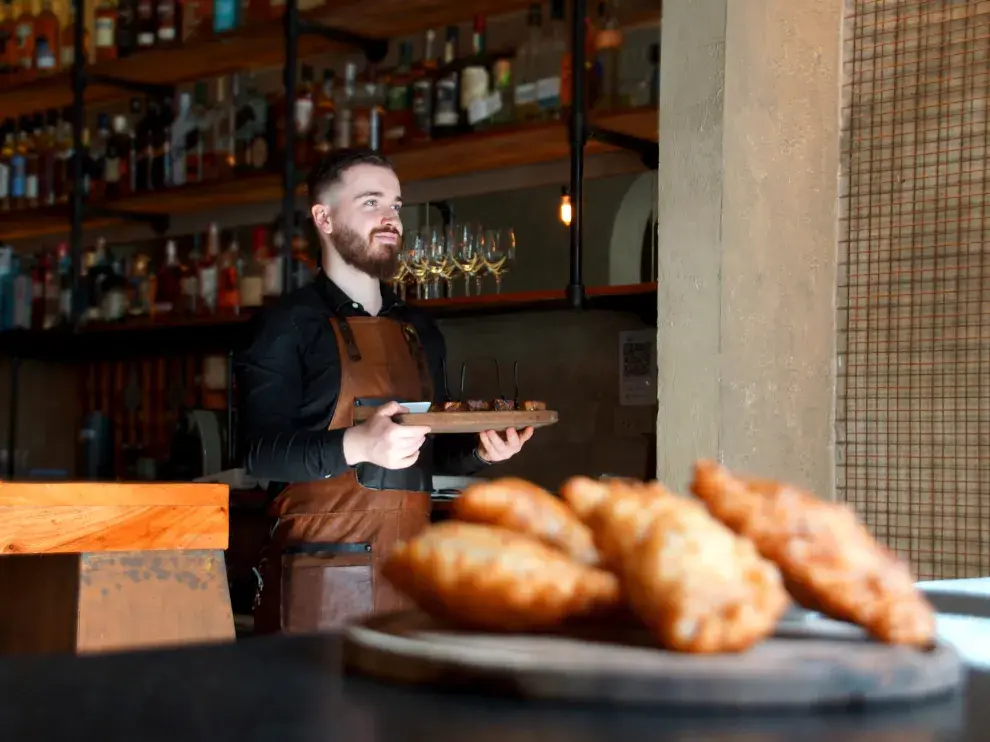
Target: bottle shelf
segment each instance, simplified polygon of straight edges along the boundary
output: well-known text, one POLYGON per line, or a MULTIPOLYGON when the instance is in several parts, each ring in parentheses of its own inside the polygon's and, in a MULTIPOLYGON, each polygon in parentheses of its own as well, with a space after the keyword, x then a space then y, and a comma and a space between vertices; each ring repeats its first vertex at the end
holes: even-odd
MULTIPOLYGON (((265 21, 253 22, 233 31, 215 34, 211 31, 181 44, 157 47, 119 59, 87 65, 87 72, 142 83, 176 85, 225 74, 281 66, 284 61, 285 33, 281 17, 265 21)), ((525 8, 530 0, 470 0, 466 2, 450 3, 434 0, 411 0, 404 2, 389 0, 335 0, 331 5, 300 14, 301 18, 321 25, 374 39, 392 39, 424 31, 428 28, 463 21, 475 14, 501 14, 525 8)), ((0 90, 0 109, 5 117, 15 117, 53 108, 61 109, 72 104, 71 74, 66 70, 25 82, 17 83, 0 90)), ((320 36, 307 34, 298 37, 297 59, 351 47, 320 36)), ((127 99, 131 94, 117 87, 93 84, 86 89, 85 100, 88 104, 127 99)))
MULTIPOLYGON (((407 186, 412 183, 474 173, 483 178, 485 172, 520 166, 565 160, 569 154, 566 123, 558 121, 514 125, 435 141, 401 150, 390 156, 401 180, 407 186)), ((107 202, 102 205, 120 212, 178 215, 205 212, 225 207, 278 201, 282 195, 281 174, 261 173, 231 179, 136 195, 107 202)), ((7 241, 68 234, 70 227, 69 209, 65 205, 3 212, 0 216, 0 234, 7 241)), ((656 141, 659 126, 657 109, 650 107, 591 114, 593 124, 613 131, 656 141)), ((83 223, 86 230, 113 226, 123 220, 102 216, 83 223)), ((615 147, 591 139, 586 148, 588 154, 615 151, 615 147)))
MULTIPOLYGON (((134 318, 114 323, 95 323, 81 326, 77 329, 26 330, 18 329, 0 333, 0 355, 59 360, 127 355, 164 354, 177 350, 187 354, 198 352, 225 352, 248 340, 249 321, 258 311, 246 308, 239 313, 217 314, 203 316, 163 315, 134 318)), ((568 307, 564 290, 523 292, 409 302, 437 319, 562 309, 568 307)), ((587 309, 592 310, 630 312, 638 315, 647 323, 656 322, 656 282, 627 285, 592 287, 587 290, 587 309)))

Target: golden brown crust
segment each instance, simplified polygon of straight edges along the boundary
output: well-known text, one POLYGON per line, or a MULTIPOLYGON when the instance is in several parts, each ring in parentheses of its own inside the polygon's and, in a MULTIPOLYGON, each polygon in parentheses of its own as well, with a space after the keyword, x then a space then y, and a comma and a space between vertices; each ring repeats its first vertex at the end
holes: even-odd
POLYGON ((491 403, 485 400, 467 400, 466 405, 468 411, 477 412, 491 411, 491 403))
POLYGON ((879 640, 894 644, 930 646, 935 637, 935 616, 930 604, 917 589, 908 566, 873 539, 851 510, 843 505, 826 502, 796 487, 767 480, 736 476, 713 461, 697 462, 691 490, 705 503, 711 513, 735 532, 750 538, 762 555, 779 566, 792 593, 803 605, 832 617, 860 625, 879 640))
POLYGON ((591 527, 604 563, 619 575, 623 590, 639 619, 648 626, 662 645, 676 651, 710 653, 743 651, 772 633, 789 601, 777 569, 758 555, 753 545, 713 519, 700 504, 672 494, 657 482, 640 483, 623 480, 598 481, 575 477, 564 485, 565 498, 591 527))
POLYGON ((387 557, 383 567, 384 576, 426 612, 465 627, 493 631, 528 631, 555 628, 568 619, 610 610, 620 603, 619 581, 610 573, 578 564, 562 553, 528 536, 492 526, 449 521, 433 525, 410 541, 399 544, 387 557))
POLYGON ((454 412, 466 411, 467 406, 464 402, 458 401, 448 401, 440 405, 440 409, 433 411, 454 412))
POLYGON ((712 518, 700 504, 671 494, 676 505, 658 513, 638 545, 626 558, 623 585, 633 608, 663 646, 677 651, 695 653, 720 653, 744 651, 772 634, 789 601, 776 566, 759 556, 751 542, 738 536, 712 518))
POLYGON ((599 560, 591 532, 562 501, 541 487, 520 478, 502 478, 469 486, 453 503, 452 516, 457 520, 495 525, 532 536, 562 551, 581 564, 596 565, 599 560))
POLYGON ((534 400, 527 400, 520 403, 520 408, 525 411, 545 411, 547 408, 546 402, 534 400))

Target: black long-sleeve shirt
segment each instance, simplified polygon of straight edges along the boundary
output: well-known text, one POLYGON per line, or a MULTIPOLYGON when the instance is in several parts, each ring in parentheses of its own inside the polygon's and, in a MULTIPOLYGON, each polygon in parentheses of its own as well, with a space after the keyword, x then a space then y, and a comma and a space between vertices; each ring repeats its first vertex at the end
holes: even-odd
MULTIPOLYGON (((334 332, 328 320, 333 316, 370 316, 321 271, 311 284, 290 294, 254 318, 250 344, 234 358, 238 384, 240 429, 246 448, 245 468, 250 474, 277 484, 318 480, 343 473, 348 469, 343 453, 343 430, 327 431, 336 406, 340 389, 341 361, 334 332)), ((378 315, 409 323, 416 329, 428 360, 437 402, 445 401, 444 359, 446 350, 443 334, 426 315, 400 300, 386 285, 382 285, 383 305, 378 315)), ((432 461, 416 462, 419 468, 451 475, 471 475, 486 465, 477 455, 477 437, 472 435, 437 435, 423 452, 432 451, 432 461)))

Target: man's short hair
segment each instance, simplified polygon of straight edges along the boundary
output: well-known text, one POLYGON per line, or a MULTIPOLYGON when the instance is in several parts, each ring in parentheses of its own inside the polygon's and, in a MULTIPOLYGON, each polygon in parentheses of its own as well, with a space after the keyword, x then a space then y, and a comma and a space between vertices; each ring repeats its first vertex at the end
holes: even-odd
POLYGON ((312 169, 307 178, 307 182, 310 205, 321 203, 328 189, 340 182, 343 175, 346 171, 355 166, 365 164, 387 168, 394 171, 394 165, 386 158, 373 150, 366 148, 344 148, 333 151, 321 159, 312 169))

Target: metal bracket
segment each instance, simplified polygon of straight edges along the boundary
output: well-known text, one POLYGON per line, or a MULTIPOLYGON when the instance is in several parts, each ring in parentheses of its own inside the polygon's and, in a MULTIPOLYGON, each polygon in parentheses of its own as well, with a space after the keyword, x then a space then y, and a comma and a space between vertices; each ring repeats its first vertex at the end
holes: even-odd
POLYGON ((633 152, 637 154, 647 169, 654 170, 658 168, 659 156, 659 146, 657 142, 627 134, 606 129, 589 124, 586 128, 586 134, 588 138, 592 138, 609 145, 633 152))
POLYGON ((157 234, 164 234, 170 228, 170 215, 157 213, 123 210, 90 205, 84 205, 84 218, 102 217, 119 219, 147 224, 157 234))
POLYGON ((336 42, 346 45, 359 48, 363 51, 368 61, 372 63, 379 63, 384 60, 388 52, 388 41, 383 39, 374 39, 347 31, 335 28, 306 19, 300 18, 298 22, 297 35, 313 35, 320 36, 332 42, 336 42))
POLYGON ((81 70, 83 85, 96 84, 114 87, 154 98, 163 98, 173 93, 174 89, 173 85, 154 83, 132 80, 104 74, 95 74, 81 70))

